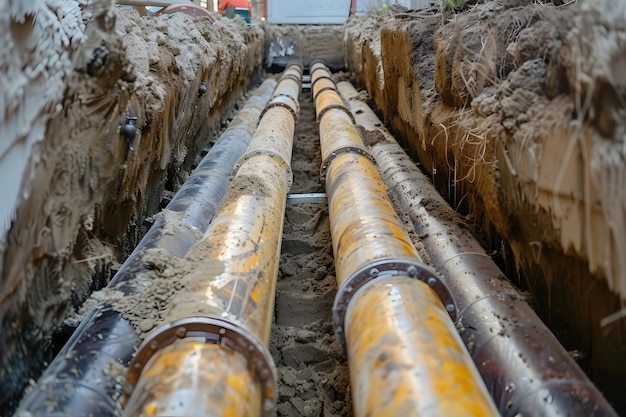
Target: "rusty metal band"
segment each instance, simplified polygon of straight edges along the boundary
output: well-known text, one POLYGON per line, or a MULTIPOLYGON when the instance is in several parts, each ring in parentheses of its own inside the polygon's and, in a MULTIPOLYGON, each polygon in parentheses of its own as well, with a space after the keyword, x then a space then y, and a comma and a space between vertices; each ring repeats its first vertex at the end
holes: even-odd
POLYGON ((320 179, 322 183, 326 183, 326 176, 328 168, 334 159, 343 154, 348 153, 353 153, 358 154, 364 156, 374 164, 377 164, 374 158, 369 152, 366 148, 356 145, 352 146, 344 146, 334 150, 326 157, 321 166, 320 171, 320 179))
MULTIPOLYGON (((330 104, 321 109, 317 118, 317 120, 318 126, 324 114, 331 110, 336 109, 341 110, 347 114, 351 120, 354 125, 356 125, 356 122, 353 115, 349 109, 344 105, 340 104, 330 104)), ((328 91, 328 88, 327 90, 324 91, 328 91)))
POLYGON ((288 69, 291 67, 297 67, 299 70, 300 74, 303 74, 304 70, 304 68, 301 62, 302 61, 294 60, 293 61, 289 61, 286 66, 287 70, 288 69))
POLYGON ((323 91, 330 90, 338 91, 336 86, 334 82, 331 77, 324 75, 317 78, 313 81, 311 86, 311 90, 314 91, 315 87, 316 84, 321 80, 326 80, 330 81, 331 84, 332 82, 332 86, 328 86, 324 87, 315 93, 313 99, 315 100, 319 94, 323 91))
POLYGON ((260 119, 271 109, 275 107, 282 107, 288 109, 292 115, 295 122, 298 118, 300 109, 299 104, 297 99, 288 94, 284 93, 278 93, 271 99, 261 113, 260 119))
POLYGON ((155 353, 181 339, 189 338, 209 344, 214 344, 227 347, 241 353, 247 359, 249 369, 260 383, 265 401, 263 403, 263 413, 265 417, 273 416, 277 393, 277 379, 271 354, 263 344, 245 328, 225 319, 213 317, 187 317, 167 324, 154 331, 149 338, 145 340, 130 364, 127 376, 127 380, 124 390, 126 397, 131 394, 141 375, 142 371, 155 353))
POLYGON ((285 170, 287 174, 287 189, 291 188, 293 181, 293 173, 289 162, 285 160, 282 156, 275 153, 269 150, 262 149, 259 149, 249 152, 248 152, 241 156, 235 165, 232 173, 231 178, 236 176, 239 170, 244 163, 249 160, 255 157, 262 156, 267 156, 277 160, 276 164, 281 166, 285 170))
POLYGON ((440 299, 452 320, 456 321, 457 310, 451 293, 446 284, 442 281, 434 270, 422 263, 410 259, 388 258, 374 260, 365 264, 345 279, 338 291, 334 301, 333 310, 333 322, 336 335, 344 354, 347 350, 345 335, 345 317, 348 306, 358 290, 370 282, 395 276, 404 276, 422 281, 428 285, 440 299))
POLYGON ((289 79, 296 81, 298 83, 300 83, 301 79, 298 75, 290 73, 287 73, 283 75, 280 77, 279 83, 280 82, 284 80, 289 79))
POLYGON ((312 76, 313 73, 318 70, 323 69, 327 71, 328 73, 328 68, 322 60, 313 60, 309 65, 309 74, 312 76))

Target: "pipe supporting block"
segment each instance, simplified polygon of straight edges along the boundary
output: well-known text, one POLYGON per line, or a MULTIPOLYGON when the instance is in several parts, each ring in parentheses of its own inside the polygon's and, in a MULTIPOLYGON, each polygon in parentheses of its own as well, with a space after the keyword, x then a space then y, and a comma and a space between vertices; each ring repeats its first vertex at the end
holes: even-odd
POLYGON ((346 312, 351 301, 357 292, 368 283, 377 280, 398 276, 404 276, 424 282, 435 292, 453 321, 456 322, 457 311, 453 297, 447 286, 441 279, 434 270, 424 264, 412 259, 390 258, 377 259, 365 264, 344 280, 338 291, 334 301, 333 310, 333 322, 336 335, 343 352, 347 352, 345 333, 345 322, 346 312))
POLYGON ((204 343, 220 345, 239 352, 247 359, 250 372, 259 382, 262 388, 263 402, 263 417, 273 417, 277 399, 277 379, 274 362, 267 348, 246 328, 229 320, 215 317, 188 317, 173 321, 157 329, 144 341, 130 364, 124 389, 125 403, 129 399, 131 394, 138 382, 143 370, 157 352, 181 339, 191 338, 204 343))

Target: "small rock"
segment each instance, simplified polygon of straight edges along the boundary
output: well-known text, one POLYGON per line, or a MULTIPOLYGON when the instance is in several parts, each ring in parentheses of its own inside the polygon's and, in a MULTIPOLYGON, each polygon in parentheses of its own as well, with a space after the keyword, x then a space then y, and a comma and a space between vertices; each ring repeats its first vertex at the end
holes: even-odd
POLYGON ((150 319, 143 319, 139 324, 139 328, 141 332, 146 333, 153 329, 155 326, 154 320, 150 319))

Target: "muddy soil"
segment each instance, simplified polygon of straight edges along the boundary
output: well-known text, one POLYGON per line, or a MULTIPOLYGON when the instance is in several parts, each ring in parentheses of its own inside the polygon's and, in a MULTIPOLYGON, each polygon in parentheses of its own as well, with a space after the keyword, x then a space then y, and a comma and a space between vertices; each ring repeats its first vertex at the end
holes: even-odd
POLYGON ((623 256, 626 231, 626 206, 622 184, 626 181, 625 123, 626 81, 621 70, 626 54, 626 4, 607 1, 585 2, 557 8, 528 0, 508 0, 479 3, 456 12, 430 9, 380 14, 348 20, 345 33, 347 63, 358 83, 366 88, 387 122, 422 165, 453 207, 463 210, 493 252, 506 263, 512 279, 531 291, 542 317, 568 349, 584 352, 581 364, 608 398, 622 411, 626 411, 624 399, 626 364, 626 270, 623 256))

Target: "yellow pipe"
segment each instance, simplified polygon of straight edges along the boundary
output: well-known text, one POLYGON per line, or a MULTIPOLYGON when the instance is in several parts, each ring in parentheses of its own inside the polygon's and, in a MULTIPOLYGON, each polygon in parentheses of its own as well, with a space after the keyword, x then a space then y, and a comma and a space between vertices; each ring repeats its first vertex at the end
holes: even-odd
POLYGON ((274 364, 267 349, 272 319, 286 199, 292 176, 290 165, 295 121, 298 111, 299 88, 294 88, 295 77, 302 73, 289 66, 289 76, 283 76, 263 113, 257 130, 245 154, 240 159, 223 202, 200 243, 194 246, 186 257, 192 266, 184 278, 186 289, 174 298, 167 313, 167 324, 155 330, 142 346, 131 364, 127 377, 129 398, 124 416, 170 416, 168 409, 173 404, 182 404, 181 416, 273 416, 277 392, 274 364))
POLYGON ((160 415, 177 416, 208 416, 217 415, 216 410, 220 411, 219 416, 234 417, 253 415, 261 408, 261 386, 252 376, 248 369, 246 357, 237 351, 214 344, 209 344, 183 338, 175 344, 170 345, 155 353, 151 364, 142 375, 139 383, 135 389, 140 393, 141 397, 131 403, 125 410, 126 415, 156 416, 160 415), (224 392, 220 395, 206 395, 216 391, 217 386, 224 392))
MULTIPOLYGON (((448 314, 454 312, 454 306, 448 292, 437 276, 422 263, 388 197, 386 188, 365 148, 356 128, 350 121, 349 113, 334 88, 319 91, 316 101, 323 161, 322 171, 325 178, 337 279, 339 287, 333 310, 336 332, 341 343, 347 345, 355 416, 498 416, 480 377, 463 345, 448 314)), ((316 64, 315 74, 327 76, 328 71, 316 64)))
POLYGON ((358 292, 348 308, 346 319, 348 352, 353 393, 353 408, 355 416, 419 416, 423 417, 450 416, 497 416, 484 386, 477 372, 441 302, 425 283, 403 276, 396 276, 387 279, 373 280, 358 292))
POLYGON ((317 97, 318 94, 322 91, 326 89, 335 89, 336 87, 334 83, 331 79, 325 78, 319 78, 317 79, 312 79, 312 85, 313 97, 317 97))
POLYGON ((418 255, 387 196, 386 188, 380 179, 375 167, 368 158, 362 155, 349 152, 339 155, 328 167, 326 187, 329 204, 329 212, 338 286, 342 286, 346 280, 363 265, 379 259, 398 258, 418 261, 418 255))

